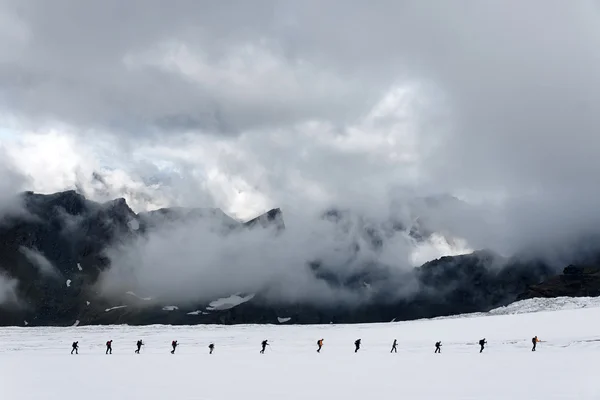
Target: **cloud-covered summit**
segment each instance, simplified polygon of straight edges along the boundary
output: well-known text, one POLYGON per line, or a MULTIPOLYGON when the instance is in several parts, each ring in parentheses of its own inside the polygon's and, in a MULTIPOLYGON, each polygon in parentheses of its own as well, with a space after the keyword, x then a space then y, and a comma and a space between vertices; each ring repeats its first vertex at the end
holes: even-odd
POLYGON ((333 207, 346 208, 381 219, 403 212, 412 199, 446 192, 467 201, 470 207, 436 212, 439 229, 450 231, 473 248, 490 248, 508 255, 526 247, 551 248, 572 238, 595 233, 600 222, 596 208, 598 198, 600 99, 600 10, 597 2, 533 1, 521 4, 458 1, 451 4, 409 1, 385 1, 371 4, 342 1, 179 2, 172 4, 156 1, 64 1, 4 0, 0 5, 0 115, 0 172, 12 190, 56 191, 74 187, 99 201, 123 196, 138 211, 171 205, 216 207, 245 218, 278 206, 299 218, 333 207))

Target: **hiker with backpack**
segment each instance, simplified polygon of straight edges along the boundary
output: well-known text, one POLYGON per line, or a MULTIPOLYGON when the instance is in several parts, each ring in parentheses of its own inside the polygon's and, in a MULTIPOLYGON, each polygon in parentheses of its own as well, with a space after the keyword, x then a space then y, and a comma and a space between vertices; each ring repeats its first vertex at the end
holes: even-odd
POLYGON ((74 351, 76 355, 77 353, 78 355, 78 343, 77 341, 72 343, 72 349, 71 353, 72 355, 74 351))
POLYGON ((260 354, 264 354, 266 347, 266 346, 270 345, 268 344, 268 340, 263 340, 261 344, 262 348, 260 352, 260 354))
POLYGON ((358 339, 354 342, 355 346, 355 353, 357 353, 360 348, 361 344, 361 339, 358 339))
POLYGON ((175 340, 173 341, 172 342, 172 348, 173 348, 171 352, 171 354, 174 354, 177 346, 178 346, 178 344, 176 340, 175 340))
POLYGON ((441 341, 439 341, 435 343, 435 352, 433 353, 441 353, 441 341))
POLYGON ((532 351, 536 351, 536 347, 538 342, 540 342, 540 341, 536 335, 533 339, 532 337, 532 342, 533 346, 532 351))
POLYGON ((392 345, 392 349, 391 349, 390 353, 394 352, 397 353, 397 341, 395 338, 394 341, 392 345))
POLYGON ((212 354, 214 349, 214 344, 212 343, 208 346, 209 348, 209 354, 212 354))
POLYGON ((136 344, 137 348, 137 350, 135 350, 136 355, 137 354, 140 354, 141 346, 142 346, 145 344, 141 341, 143 340, 138 340, 136 344))
POLYGON ((319 354, 323 345, 323 340, 325 339, 319 339, 317 342, 318 347, 317 351, 319 354))
POLYGON ((485 338, 484 338, 479 341, 479 345, 481 346, 480 351, 480 353, 482 353, 484 349, 485 345, 486 343, 487 345, 487 342, 485 338))
POLYGON ((110 340, 106 342, 106 350, 105 354, 110 354, 108 353, 112 354, 112 340, 110 340))

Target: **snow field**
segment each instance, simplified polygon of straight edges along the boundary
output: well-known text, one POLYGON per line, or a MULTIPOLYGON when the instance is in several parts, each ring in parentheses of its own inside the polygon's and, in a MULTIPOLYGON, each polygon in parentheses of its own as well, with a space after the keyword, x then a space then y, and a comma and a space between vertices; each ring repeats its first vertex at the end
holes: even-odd
MULTIPOLYGON (((248 325, 240 326, 128 326, 49 328, 0 328, 0 380, 3 398, 12 399, 199 399, 368 399, 372 398, 447 399, 600 399, 600 387, 596 381, 596 361, 600 355, 600 307, 595 303, 579 309, 569 309, 570 305, 548 306, 559 310, 525 313, 513 309, 516 314, 475 316, 392 323, 359 325, 281 326, 248 325), (70 356, 71 342, 79 340, 81 354, 70 356), (541 339, 536 353, 531 352, 531 339, 535 334, 541 339), (479 354, 478 340, 484 337, 489 341, 483 354, 479 354), (262 339, 268 339, 271 344, 264 355, 259 354, 262 339), (105 355, 105 341, 113 339, 113 355, 105 355), (398 354, 389 354, 393 338, 398 339, 398 354), (140 355, 134 354, 137 339, 145 340, 140 355), (362 338, 362 349, 355 355, 353 341, 362 338), (322 354, 316 354, 316 340, 324 338, 322 354), (434 354, 434 342, 442 340, 442 354, 434 354), (172 339, 180 343, 175 355, 170 354, 172 339), (213 341, 216 347, 214 354, 209 356, 207 345, 213 341)), ((528 302, 520 309, 537 309, 528 302)))

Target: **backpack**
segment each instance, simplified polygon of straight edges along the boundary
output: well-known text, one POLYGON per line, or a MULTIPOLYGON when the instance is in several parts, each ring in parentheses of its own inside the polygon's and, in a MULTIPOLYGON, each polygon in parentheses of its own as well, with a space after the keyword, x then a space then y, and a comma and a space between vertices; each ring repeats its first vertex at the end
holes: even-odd
POLYGON ((111 344, 111 341, 107 341, 106 344, 108 346, 112 345, 111 344))
POLYGON ((172 341, 172 346, 176 346, 177 342, 176 344, 176 341, 172 341))

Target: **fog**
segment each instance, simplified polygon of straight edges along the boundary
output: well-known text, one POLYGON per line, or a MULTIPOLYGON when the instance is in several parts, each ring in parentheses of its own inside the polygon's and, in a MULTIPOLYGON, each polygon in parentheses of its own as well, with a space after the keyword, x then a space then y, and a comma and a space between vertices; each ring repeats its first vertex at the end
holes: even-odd
POLYGON ((18 299, 17 292, 17 287, 18 281, 5 276, 6 275, 0 275, 0 307, 12 307, 21 305, 18 299))
POLYGON ((600 145, 600 9, 597 1, 531 1, 526 3, 387 1, 372 4, 350 1, 317 2, 265 1, 216 4, 183 1, 172 7, 158 1, 120 2, 7 0, 0 7, 0 111, 6 122, 0 129, 0 173, 14 177, 10 189, 49 192, 73 188, 98 201, 124 196, 136 212, 166 206, 217 207, 243 220, 277 206, 283 209, 287 230, 280 236, 255 231, 222 238, 203 225, 171 226, 125 248, 109 249, 116 269, 104 280, 106 290, 122 291, 122 281, 150 294, 193 296, 278 287, 283 296, 348 296, 322 287, 306 269, 306 260, 327 259, 341 273, 374 259, 400 272, 431 258, 485 248, 503 255, 541 256, 560 266, 582 251, 588 251, 600 225, 599 201, 600 145), (396 219, 405 225, 422 224, 439 234, 422 243, 397 232, 377 251, 363 245, 353 262, 340 261, 355 238, 338 234, 318 217, 329 208, 349 209, 355 219, 364 218, 381 227, 396 219), (432 195, 447 199, 432 207, 421 200, 432 195))
MULTIPOLYGON (((365 270, 365 264, 390 261, 389 268, 398 272, 411 270, 410 253, 415 250, 414 240, 400 232, 388 238, 382 248, 376 249, 366 236, 363 223, 350 216, 343 224, 336 225, 312 215, 287 215, 285 230, 279 230, 274 224, 267 227, 240 228, 224 236, 220 218, 192 220, 185 222, 166 223, 135 240, 133 246, 129 243, 111 248, 108 254, 112 262, 112 268, 102 275, 99 288, 107 296, 121 295, 130 290, 142 297, 150 297, 164 302, 209 301, 235 293, 260 293, 269 300, 316 302, 354 302, 368 299, 369 292, 359 293, 349 288, 338 287, 318 278, 309 266, 310 262, 321 261, 320 273, 331 274, 343 281, 365 270), (354 250, 357 244, 361 250, 354 250)), ((398 296, 416 288, 397 287, 398 296)))

